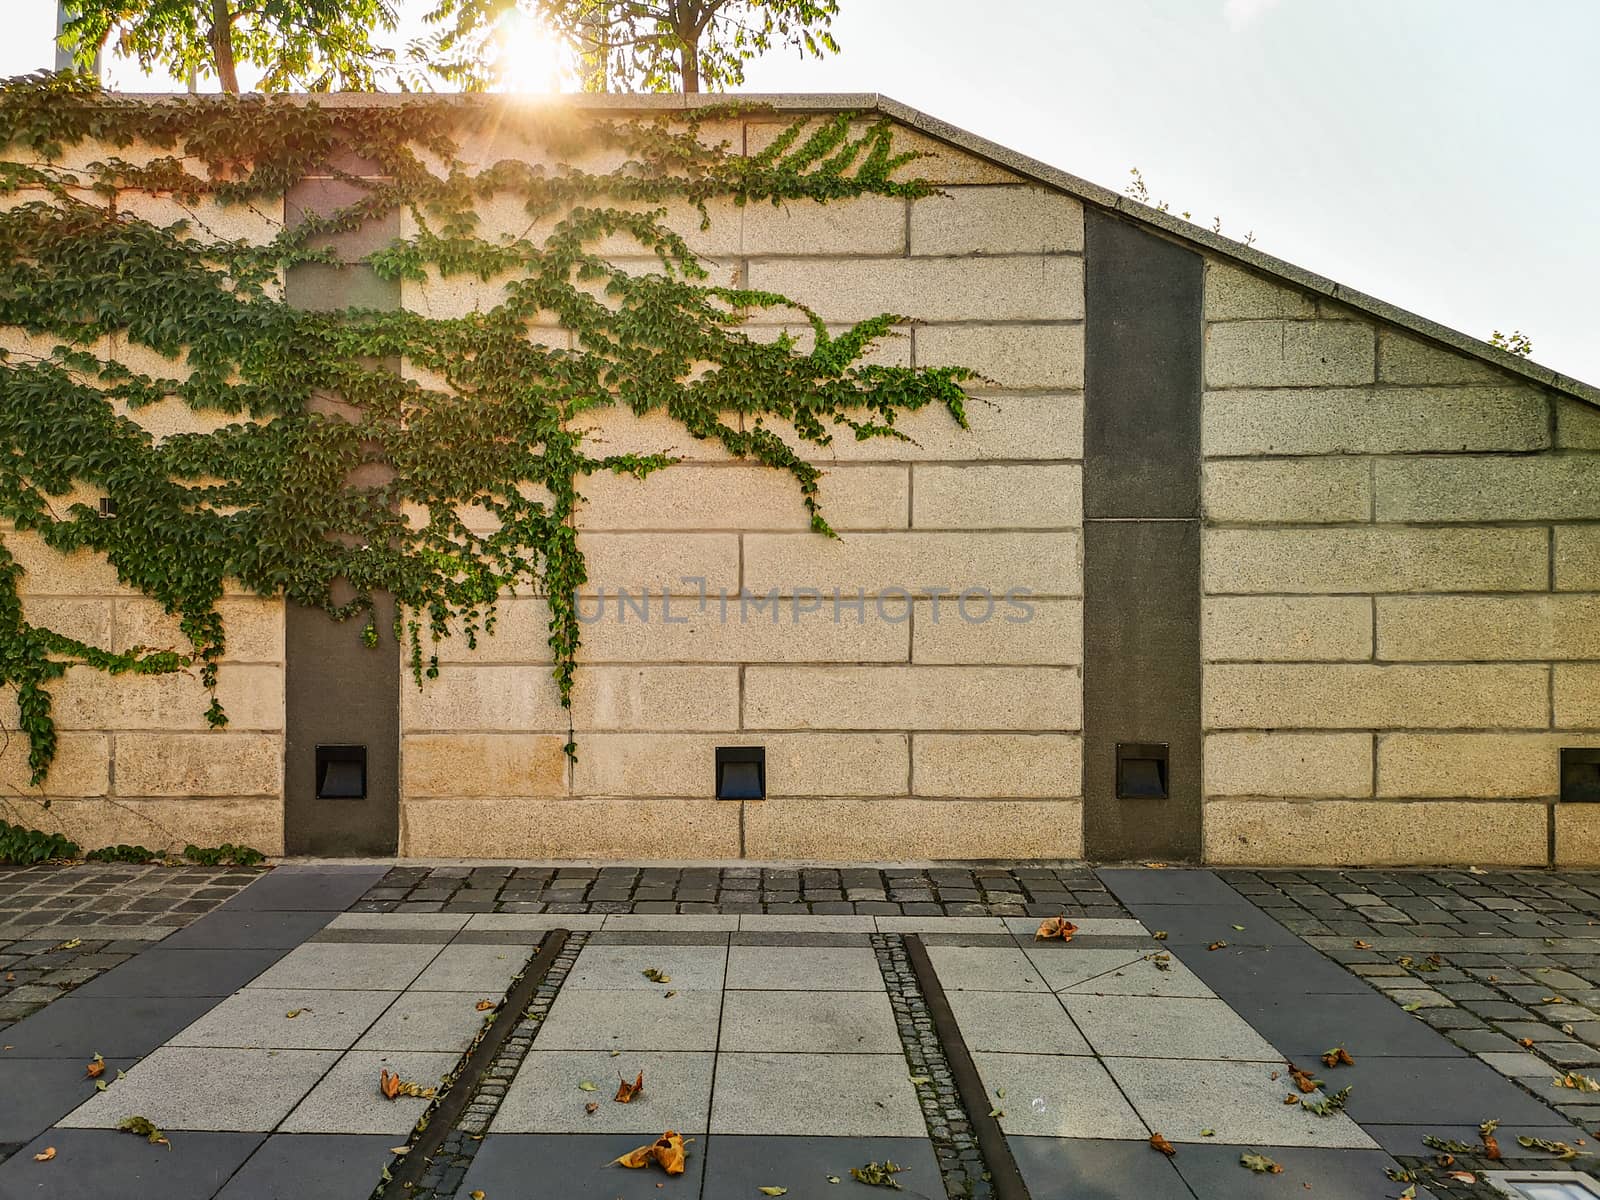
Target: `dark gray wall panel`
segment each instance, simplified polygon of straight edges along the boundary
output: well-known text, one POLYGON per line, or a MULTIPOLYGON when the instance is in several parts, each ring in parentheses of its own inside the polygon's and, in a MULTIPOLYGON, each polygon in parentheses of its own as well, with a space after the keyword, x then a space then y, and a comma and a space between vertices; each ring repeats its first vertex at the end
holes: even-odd
POLYGON ((1084 645, 1084 826, 1086 855, 1096 859, 1195 859, 1200 856, 1202 827, 1200 601, 1200 434, 1203 262, 1199 256, 1106 214, 1086 213, 1084 645), (1169 798, 1129 800, 1116 797, 1117 743, 1165 743, 1169 748, 1169 798))

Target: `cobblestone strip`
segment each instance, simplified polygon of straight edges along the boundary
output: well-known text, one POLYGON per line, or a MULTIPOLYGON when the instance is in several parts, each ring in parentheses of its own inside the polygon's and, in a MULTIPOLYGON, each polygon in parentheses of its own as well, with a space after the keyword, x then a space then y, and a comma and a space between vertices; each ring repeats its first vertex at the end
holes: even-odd
POLYGON ((951 1069, 935 1030, 933 1020, 908 957, 903 937, 897 934, 873 934, 871 940, 883 976, 912 1077, 929 1081, 915 1085, 949 1200, 989 1200, 993 1195, 989 1174, 969 1118, 958 1095, 951 1069))
POLYGON ((1080 864, 1021 864, 1009 867, 950 864, 924 867, 685 867, 625 865, 588 867, 546 866, 396 866, 354 906, 354 911, 562 913, 750 913, 945 916, 1025 916, 1124 917, 1128 914, 1089 868, 1080 864))
MULTIPOLYGON (((564 981, 589 937, 582 931, 572 933, 533 994, 520 1019, 482 1076, 476 1082, 473 1094, 455 1128, 446 1137, 418 1186, 404 1193, 411 1200, 453 1200, 517 1072, 526 1057, 564 981)), ((385 1189, 381 1184, 373 1196, 382 1198, 385 1189)))

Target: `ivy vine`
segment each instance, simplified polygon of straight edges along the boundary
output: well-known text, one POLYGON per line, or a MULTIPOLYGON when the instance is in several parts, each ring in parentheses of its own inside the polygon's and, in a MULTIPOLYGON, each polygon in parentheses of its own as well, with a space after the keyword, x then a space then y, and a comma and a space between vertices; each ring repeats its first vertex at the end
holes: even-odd
POLYGON ((669 454, 591 454, 582 417, 603 406, 667 415, 689 434, 792 475, 820 534, 833 535, 818 506, 818 472, 788 439, 825 447, 837 431, 852 438, 899 437, 898 414, 940 404, 963 426, 965 368, 895 368, 862 360, 905 317, 885 313, 832 336, 819 315, 771 292, 715 285, 682 236, 666 224, 668 202, 688 202, 708 225, 708 201, 821 203, 869 194, 918 198, 934 191, 926 181, 894 178, 916 155, 895 150, 888 122, 862 123, 850 114, 792 121, 768 147, 749 156, 708 140, 707 123, 742 111, 733 106, 636 119, 553 107, 512 116, 559 160, 602 148, 623 162, 607 172, 508 160, 474 171, 458 155, 460 129, 482 111, 442 97, 349 108, 258 97, 193 97, 152 103, 118 98, 71 74, 40 74, 0 82, 0 327, 27 335, 24 351, 0 352, 0 516, 61 554, 90 550, 177 618, 188 646, 111 651, 39 623, 22 603, 22 566, 0 539, 0 682, 14 689, 35 785, 44 779, 56 750, 49 686, 75 664, 117 674, 195 670, 211 693, 209 723, 227 722, 214 690, 227 635, 217 607, 225 581, 362 622, 362 638, 375 644, 374 593, 394 594, 396 628, 418 682, 437 673, 437 642, 492 633, 498 597, 521 587, 548 599, 555 685, 569 708, 580 629, 574 597, 588 577, 574 526, 584 479, 600 471, 644 477, 677 461, 669 454), (502 302, 488 311, 444 319, 403 311, 304 311, 281 299, 281 272, 302 264, 338 262, 328 237, 406 211, 415 231, 366 257, 385 280, 467 277, 504 284, 502 302), (265 245, 216 238, 197 218, 159 226, 118 205, 129 194, 239 204, 281 196, 293 182, 352 156, 368 165, 346 178, 359 198, 337 212, 285 229, 265 245), (479 237, 476 206, 495 195, 515 196, 548 237, 479 237), (213 431, 153 436, 137 419, 140 408, 172 398, 226 421, 213 431), (742 328, 753 313, 790 307, 811 327, 809 350, 792 334, 758 340, 742 328), (171 376, 139 372, 106 352, 107 338, 172 360, 171 376), (654 264, 631 275, 595 249, 621 234, 654 264), (556 322, 572 333, 572 349, 541 346, 529 332, 556 322), (70 496, 85 485, 115 503, 114 520, 70 496), (68 168, 69 150, 87 143, 104 157, 68 168))

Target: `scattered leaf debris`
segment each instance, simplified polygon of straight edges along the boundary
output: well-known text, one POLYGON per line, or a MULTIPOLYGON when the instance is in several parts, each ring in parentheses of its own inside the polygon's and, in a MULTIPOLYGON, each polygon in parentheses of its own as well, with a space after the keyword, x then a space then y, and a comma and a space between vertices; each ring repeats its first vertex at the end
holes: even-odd
POLYGON ((1284 1169, 1281 1165, 1264 1155, 1252 1152, 1244 1152, 1240 1158, 1240 1164, 1255 1173, 1281 1174, 1284 1169))
POLYGON ((52 1146, 45 1148, 40 1152, 33 1155, 34 1161, 41 1162, 47 1162, 52 1160, 56 1157, 57 1153, 56 1149, 52 1146))
POLYGON ((1149 1145, 1155 1150, 1169 1157, 1175 1156, 1177 1150, 1164 1135, 1158 1131, 1153 1133, 1149 1139, 1149 1145))
POLYGON ((1567 1072, 1565 1075, 1555 1080, 1553 1086, 1561 1087, 1586 1092, 1600 1092, 1600 1081, 1577 1072, 1567 1072))
POLYGON ((1494 1134, 1499 1122, 1498 1120, 1486 1120, 1479 1125, 1480 1136, 1483 1146, 1483 1156, 1490 1161, 1499 1161, 1502 1157, 1498 1142, 1494 1134))
POLYGON ((1323 1117, 1331 1116, 1341 1111, 1345 1108, 1352 1086, 1347 1086, 1330 1096, 1325 1096, 1321 1099, 1307 1099, 1302 1102, 1302 1107, 1315 1115, 1323 1117))
POLYGON ((1151 936, 1156 940, 1166 940, 1168 936, 1168 932, 1164 930, 1153 931, 1151 936))
POLYGON ((1206 948, 1210 951, 1215 951, 1227 947, 1228 943, 1222 940, 1218 940, 1210 943, 1206 948))
POLYGON ((306 1010, 302 1008, 296 1008, 285 1011, 285 1019, 295 1019, 302 1014, 306 1010))
POLYGON ((641 975, 652 982, 665 984, 671 981, 671 976, 656 968, 653 967, 642 970, 641 975))
POLYGON ((1409 1013, 1417 1011, 1423 1007, 1422 1002, 1411 1002, 1406 1004, 1402 1005, 1402 1010, 1409 1013))
POLYGON ((1360 938, 1353 940, 1353 947, 1357 949, 1367 950, 1372 948, 1372 943, 1360 938))
POLYGON ((391 1073, 384 1067, 380 1072, 380 1092, 387 1099, 394 1100, 401 1096, 426 1099, 434 1098, 436 1091, 434 1087, 423 1087, 415 1082, 404 1080, 396 1073, 391 1073))
POLYGON ((762 1186, 757 1189, 761 1194, 769 1196, 781 1196, 786 1194, 788 1190, 786 1187, 776 1186, 762 1186))
POLYGON ((105 1069, 105 1061, 101 1054, 95 1053, 86 1067, 86 1077, 92 1079, 98 1079, 103 1073, 105 1069))
POLYGON ((643 1084, 643 1075, 642 1070, 637 1075, 636 1080, 631 1084, 619 1073, 619 1086, 614 1099, 616 1103, 628 1104, 642 1092, 643 1084))
POLYGON ((130 1115, 122 1120, 117 1126, 118 1130, 145 1137, 149 1143, 170 1146, 170 1141, 164 1133, 147 1118, 141 1115, 130 1115))
POLYGON ((1325 1066, 1331 1069, 1340 1066, 1355 1066, 1354 1059, 1343 1045, 1338 1045, 1325 1052, 1321 1057, 1325 1066))
POLYGON ((1065 915, 1043 918, 1034 935, 1036 939, 1054 939, 1059 938, 1065 942, 1070 941, 1079 928, 1065 917, 1065 915))
POLYGON ((586 1092, 593 1092, 598 1090, 597 1085, 590 1081, 584 1080, 577 1085, 579 1089, 586 1092))
POLYGON ((598 1103, 593 1101, 585 1103, 585 1112, 590 1115, 594 1115, 598 1111, 599 1107, 598 1103))
POLYGON ((1563 1161, 1570 1161, 1578 1156, 1578 1151, 1572 1146, 1565 1142, 1527 1136, 1518 1136, 1516 1140, 1521 1147, 1541 1149, 1556 1155, 1563 1161))
POLYGON ((1199 1132, 1200 1136, 1205 1137, 1211 1137, 1215 1135, 1215 1130, 1211 1128, 1202 1128, 1199 1132))
POLYGON ((685 1142, 681 1135, 669 1129, 653 1143, 638 1148, 615 1159, 613 1164, 635 1169, 646 1167, 653 1163, 659 1166, 669 1175, 679 1175, 685 1172, 685 1142))
POLYGON ((483 1012, 491 1010, 495 1007, 495 1001, 488 999, 480 999, 475 1006, 476 1011, 483 1012))
POLYGON ((1289 1075, 1301 1093, 1312 1093, 1322 1086, 1322 1081, 1314 1078, 1310 1072, 1298 1068, 1292 1063, 1286 1063, 1289 1075))
POLYGON ((859 1167, 852 1167, 849 1172, 852 1178, 864 1184, 900 1190, 902 1186, 893 1176, 905 1169, 888 1159, 881 1163, 874 1161, 859 1167))

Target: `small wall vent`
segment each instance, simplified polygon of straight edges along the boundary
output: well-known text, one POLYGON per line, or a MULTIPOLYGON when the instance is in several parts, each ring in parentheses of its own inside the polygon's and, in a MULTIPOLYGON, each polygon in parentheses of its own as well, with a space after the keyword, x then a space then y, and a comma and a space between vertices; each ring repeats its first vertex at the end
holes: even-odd
POLYGON ((765 799, 765 747, 718 747, 715 751, 715 794, 718 799, 765 799))
POLYGON ((1169 795, 1168 757, 1168 743, 1116 743, 1116 795, 1118 799, 1166 799, 1169 795))
POLYGON ((365 745, 318 745, 316 749, 316 795, 318 799, 365 799, 367 788, 367 749, 365 745))
POLYGON ((1565 802, 1600 802, 1600 749, 1564 747, 1560 751, 1560 801, 1565 802))

